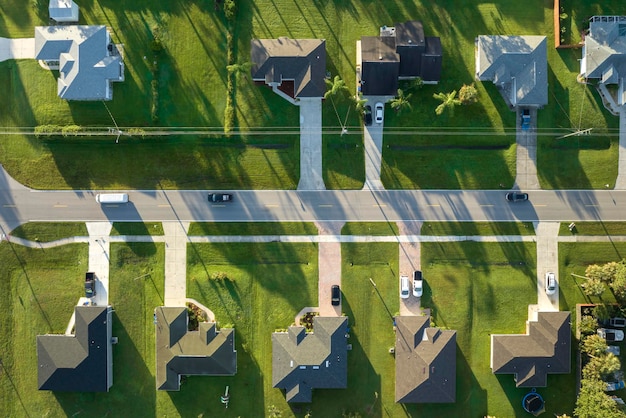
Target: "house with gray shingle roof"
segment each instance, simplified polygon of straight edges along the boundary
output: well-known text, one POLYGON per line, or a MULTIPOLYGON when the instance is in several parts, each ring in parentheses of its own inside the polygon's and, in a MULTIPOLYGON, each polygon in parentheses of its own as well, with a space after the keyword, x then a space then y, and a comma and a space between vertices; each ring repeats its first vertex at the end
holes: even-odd
POLYGON ((74 312, 75 317, 74 334, 54 335, 37 335, 38 381, 39 390, 78 392, 107 392, 113 383, 112 360, 112 308, 103 306, 76 306, 74 312))
POLYGON ((547 41, 545 36, 511 36, 484 35, 476 37, 476 54, 475 58, 476 72, 476 80, 493 82, 499 90, 505 101, 511 107, 524 106, 541 107, 548 104, 547 60, 547 41))
POLYGON ((57 22, 78 22, 79 18, 79 8, 73 0, 49 0, 49 18, 57 22))
POLYGON ((265 84, 281 92, 294 99, 301 98, 322 98, 326 91, 325 77, 326 73, 326 61, 325 40, 315 39, 291 39, 287 37, 283 37, 276 39, 251 39, 251 45, 252 79, 259 84, 265 84))
POLYGON ((379 36, 363 36, 357 44, 357 68, 360 68, 360 92, 364 95, 397 96, 398 80, 408 80, 420 77, 425 84, 435 84, 439 82, 441 76, 442 62, 442 49, 439 37, 425 37, 422 22, 414 20, 396 24, 392 27, 384 26, 380 28, 379 36))
POLYGON ((430 327, 430 316, 399 316, 395 318, 396 328, 395 360, 396 372, 396 388, 395 401, 401 403, 454 403, 456 399, 456 331, 446 330, 430 327))
POLYGON ((186 307, 159 307, 155 309, 156 343, 156 386, 158 390, 176 391, 180 390, 181 376, 196 375, 219 376, 231 376, 237 373, 237 357, 234 338, 235 334, 234 329, 222 329, 218 331, 214 322, 200 322, 198 331, 188 331, 188 315, 186 307))
POLYGON ((571 335, 570 312, 537 312, 537 319, 526 323, 526 334, 516 335, 491 334, 491 354, 490 365, 494 374, 513 374, 517 387, 547 387, 547 374, 565 374, 570 373, 571 363, 571 335))
POLYGON ((347 385, 347 356, 348 346, 347 342, 348 322, 348 317, 324 317, 316 316, 313 321, 313 332, 307 333, 303 326, 290 326, 287 332, 276 332, 272 334, 272 384, 274 388, 285 389, 287 402, 308 403, 312 402, 312 390, 317 388, 324 389, 345 389, 347 385))
POLYGON ((35 59, 42 61, 52 69, 58 69, 60 73, 58 80, 58 96, 66 100, 92 101, 97 100, 111 100, 113 92, 111 82, 124 81, 124 64, 118 48, 111 41, 110 34, 105 26, 40 26, 35 28, 35 59))
POLYGON ((617 102, 618 106, 626 104, 626 16, 593 16, 590 20, 589 33, 585 36, 580 65, 580 76, 586 79, 595 79, 604 84, 614 84, 618 85, 617 102))

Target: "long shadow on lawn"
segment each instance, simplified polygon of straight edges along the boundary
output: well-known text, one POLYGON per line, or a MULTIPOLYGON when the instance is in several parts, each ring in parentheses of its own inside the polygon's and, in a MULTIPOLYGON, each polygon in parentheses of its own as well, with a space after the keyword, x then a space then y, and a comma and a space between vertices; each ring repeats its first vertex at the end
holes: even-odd
POLYGON ((138 351, 131 337, 115 312, 113 318, 113 335, 118 336, 118 344, 113 347, 113 385, 108 393, 75 393, 55 392, 54 395, 68 417, 84 413, 93 416, 156 416, 156 400, 154 387, 155 383, 153 375, 146 366, 144 358, 138 351))

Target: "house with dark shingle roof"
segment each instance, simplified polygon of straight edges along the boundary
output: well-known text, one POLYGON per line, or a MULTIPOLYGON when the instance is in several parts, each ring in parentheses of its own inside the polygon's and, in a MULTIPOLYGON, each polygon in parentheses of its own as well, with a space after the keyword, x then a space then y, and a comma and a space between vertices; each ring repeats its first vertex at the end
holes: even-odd
POLYGON ((446 330, 430 327, 430 316, 399 316, 395 318, 396 328, 395 360, 396 372, 396 390, 395 401, 401 403, 454 403, 456 399, 456 331, 446 330))
POLYGON ((547 41, 545 36, 511 36, 483 35, 476 38, 476 54, 475 58, 476 72, 476 79, 482 81, 491 81, 496 85, 505 101, 510 107, 523 106, 541 107, 548 104, 547 60, 547 41))
POLYGON ((38 379, 39 390, 63 391, 72 392, 107 392, 113 383, 112 364, 112 308, 108 306, 76 306, 74 312, 75 321, 74 334, 56 335, 37 335, 38 379))
POLYGON ((307 333, 303 326, 290 326, 287 332, 276 332, 272 334, 272 384, 274 388, 285 389, 287 402, 312 403, 312 390, 317 388, 324 389, 343 389, 347 387, 347 347, 348 317, 324 317, 316 316, 313 321, 313 332, 307 333))
POLYGON ((584 38, 584 42, 580 64, 580 76, 586 79, 595 79, 604 84, 614 84, 618 85, 617 100, 617 105, 626 105, 626 16, 592 16, 590 20, 589 32, 584 38))
POLYGON ((491 334, 491 356, 490 365, 494 374, 513 374, 517 387, 547 387, 547 374, 565 374, 570 373, 571 363, 571 335, 570 312, 537 312, 537 320, 527 321, 526 334, 516 335, 509 335, 491 334))
POLYGON ((222 329, 218 331, 214 322, 200 322, 198 331, 188 331, 188 315, 186 307, 161 307, 155 308, 156 342, 156 386, 158 390, 176 391, 180 390, 181 375, 231 376, 237 373, 237 360, 234 337, 234 329, 222 329))
POLYGON ((111 82, 124 81, 124 64, 117 46, 112 43, 109 31, 103 26, 75 26, 40 26, 35 28, 35 59, 42 61, 52 69, 58 69, 60 74, 58 80, 58 97, 67 100, 88 101, 99 100, 111 100, 113 92, 111 82))
POLYGON ((410 21, 403 23, 398 23, 393 27, 382 26, 378 37, 363 36, 357 46, 357 65, 360 69, 360 91, 364 95, 396 96, 398 87, 398 80, 420 78, 427 84, 436 84, 440 79, 442 64, 442 51, 440 39, 436 37, 425 37, 422 23, 418 21, 410 21))
POLYGON ((325 79, 326 75, 326 61, 325 40, 315 39, 291 39, 287 37, 283 37, 276 39, 251 39, 251 60, 252 64, 251 71, 253 81, 270 86, 274 90, 278 90, 293 99, 302 98, 322 98, 326 91, 325 79))

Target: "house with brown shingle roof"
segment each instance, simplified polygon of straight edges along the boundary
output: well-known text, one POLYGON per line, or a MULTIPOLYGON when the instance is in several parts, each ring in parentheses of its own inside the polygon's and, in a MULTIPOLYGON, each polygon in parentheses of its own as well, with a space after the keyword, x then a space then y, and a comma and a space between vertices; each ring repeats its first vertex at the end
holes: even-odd
POLYGON ((200 322, 198 331, 188 331, 188 315, 186 307, 159 307, 155 309, 156 343, 156 386, 158 390, 176 391, 180 390, 181 376, 194 375, 223 376, 230 376, 235 374, 237 370, 237 358, 234 337, 234 329, 222 329, 218 331, 214 322, 200 322))
POLYGON ((571 328, 569 312, 537 312, 537 320, 527 321, 526 334, 511 335, 491 334, 491 356, 490 365, 494 374, 513 374, 517 387, 547 387, 547 374, 565 374, 570 373, 571 363, 571 328))
POLYGON ((430 327, 430 316, 399 316, 395 318, 396 328, 395 358, 396 374, 396 390, 395 401, 401 403, 454 403, 456 399, 456 331, 430 327))

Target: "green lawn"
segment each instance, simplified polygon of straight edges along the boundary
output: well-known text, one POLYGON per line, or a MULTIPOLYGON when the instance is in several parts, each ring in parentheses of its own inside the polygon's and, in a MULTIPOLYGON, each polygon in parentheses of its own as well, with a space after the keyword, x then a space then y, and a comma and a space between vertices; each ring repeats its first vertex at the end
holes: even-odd
POLYGON ((157 401, 159 416, 262 416, 271 404, 283 412, 283 416, 290 416, 290 410, 281 391, 271 387, 271 333, 278 329, 284 329, 293 324, 295 316, 304 306, 317 306, 318 253, 316 244, 286 244, 282 243, 252 244, 193 244, 188 247, 187 294, 214 311, 219 326, 234 325, 236 332, 236 342, 238 370, 234 377, 189 377, 178 393, 158 394, 157 401), (226 385, 230 386, 231 402, 227 411, 218 400, 226 385), (209 280, 217 273, 223 273, 230 279, 223 281, 209 280))
MULTIPOLYGON (((626 235, 626 223, 622 222, 575 222, 575 235, 594 235, 601 236, 622 235, 626 235)), ((564 236, 570 236, 574 235, 569 229, 570 222, 565 222, 560 224, 559 235, 564 236)))
POLYGON ((188 235, 192 236, 197 235, 317 235, 318 231, 314 223, 298 222, 263 222, 255 223, 251 222, 247 223, 243 222, 226 222, 212 223, 194 222, 190 224, 188 235))
MULTIPOLYGON (((480 102, 436 117, 434 92, 449 92, 474 81, 474 38, 481 34, 544 34, 548 35, 549 104, 539 112, 539 132, 594 127, 594 138, 555 140, 557 135, 539 136, 538 156, 540 180, 544 188, 591 188, 614 183, 617 166, 616 137, 602 137, 603 132, 617 127, 617 119, 603 111, 598 94, 576 83, 580 50, 554 50, 551 6, 539 0, 523 3, 500 0, 459 8, 456 0, 447 0, 433 4, 417 0, 404 0, 390 3, 290 2, 282 0, 259 0, 239 3, 239 16, 234 29, 236 62, 249 62, 249 39, 282 36, 326 39, 328 69, 332 76, 339 74, 354 95, 356 42, 362 35, 375 35, 380 25, 420 18, 427 36, 440 36, 445 54, 441 82, 411 93, 413 111, 398 115, 387 108, 382 179, 387 188, 494 188, 512 185, 515 174, 515 118, 492 83, 477 82, 480 102)), ((199 137, 185 136, 151 139, 121 138, 117 145, 112 137, 103 140, 66 138, 45 141, 18 135, 0 143, 0 162, 20 181, 35 188, 189 188, 294 189, 299 178, 299 109, 263 87, 254 85, 249 77, 238 77, 235 99, 236 122, 243 135, 199 137)), ((81 6, 81 24, 105 24, 111 28, 114 41, 124 43, 126 81, 114 84, 114 100, 106 104, 120 126, 196 126, 220 128, 223 123, 226 89, 226 26, 222 11, 214 11, 213 3, 155 2, 139 0, 121 10, 115 0, 95 0, 81 6), (158 80, 158 122, 151 121, 152 79, 158 80), (165 49, 156 57, 150 48, 154 34, 159 34, 165 49), (156 60, 157 73, 150 70, 156 60)), ((10 99, 0 103, 0 127, 24 127, 47 124, 112 127, 109 115, 102 103, 68 103, 57 98, 55 76, 29 60, 0 62, 0 88, 10 99)), ((360 188, 365 177, 359 117, 351 106, 339 100, 336 112, 328 100, 323 104, 324 128, 331 131, 323 136, 324 178, 328 188, 360 188), (339 135, 341 124, 348 126, 348 135, 339 135)), ((23 2, 0 0, 0 37, 32 37, 33 26, 47 23, 47 4, 41 1, 23 2)), ((569 26, 577 34, 584 17, 594 14, 620 14, 618 1, 600 6, 577 0, 571 3, 569 26)))
POLYGON ((395 236, 399 234, 396 222, 346 222, 342 228, 341 233, 342 235, 346 235, 387 236, 395 236))
POLYGON ((113 222, 112 229, 110 235, 114 236, 119 235, 164 235, 163 227, 161 222, 142 223, 138 222, 113 222))
POLYGON ((11 231, 10 236, 27 239, 32 241, 49 242, 64 238, 78 236, 89 236, 85 223, 81 222, 72 223, 64 222, 51 222, 47 223, 43 222, 33 222, 23 224, 11 231))
POLYGON ((443 235, 534 235, 535 233, 532 222, 520 222, 516 223, 510 222, 496 222, 492 223, 482 222, 425 222, 422 226, 421 235, 434 235, 438 236, 443 235))
POLYGON ((112 244, 111 249, 110 292, 115 311, 113 318, 113 335, 119 337, 119 344, 114 347, 114 383, 109 393, 55 393, 37 390, 37 367, 36 334, 64 333, 78 298, 84 295, 82 284, 88 256, 87 244, 74 244, 43 250, 30 249, 4 242, 0 246, 0 262, 4 267, 0 273, 0 319, 4 335, 12 335, 0 344, 0 356, 2 360, 2 372, 0 376, 0 408, 6 416, 22 417, 33 416, 71 416, 89 411, 90 415, 105 416, 113 411, 123 416, 157 416, 155 405, 154 356, 154 326, 152 322, 153 307, 163 304, 163 277, 164 249, 163 244, 112 244), (132 280, 146 274, 141 280, 132 280))

